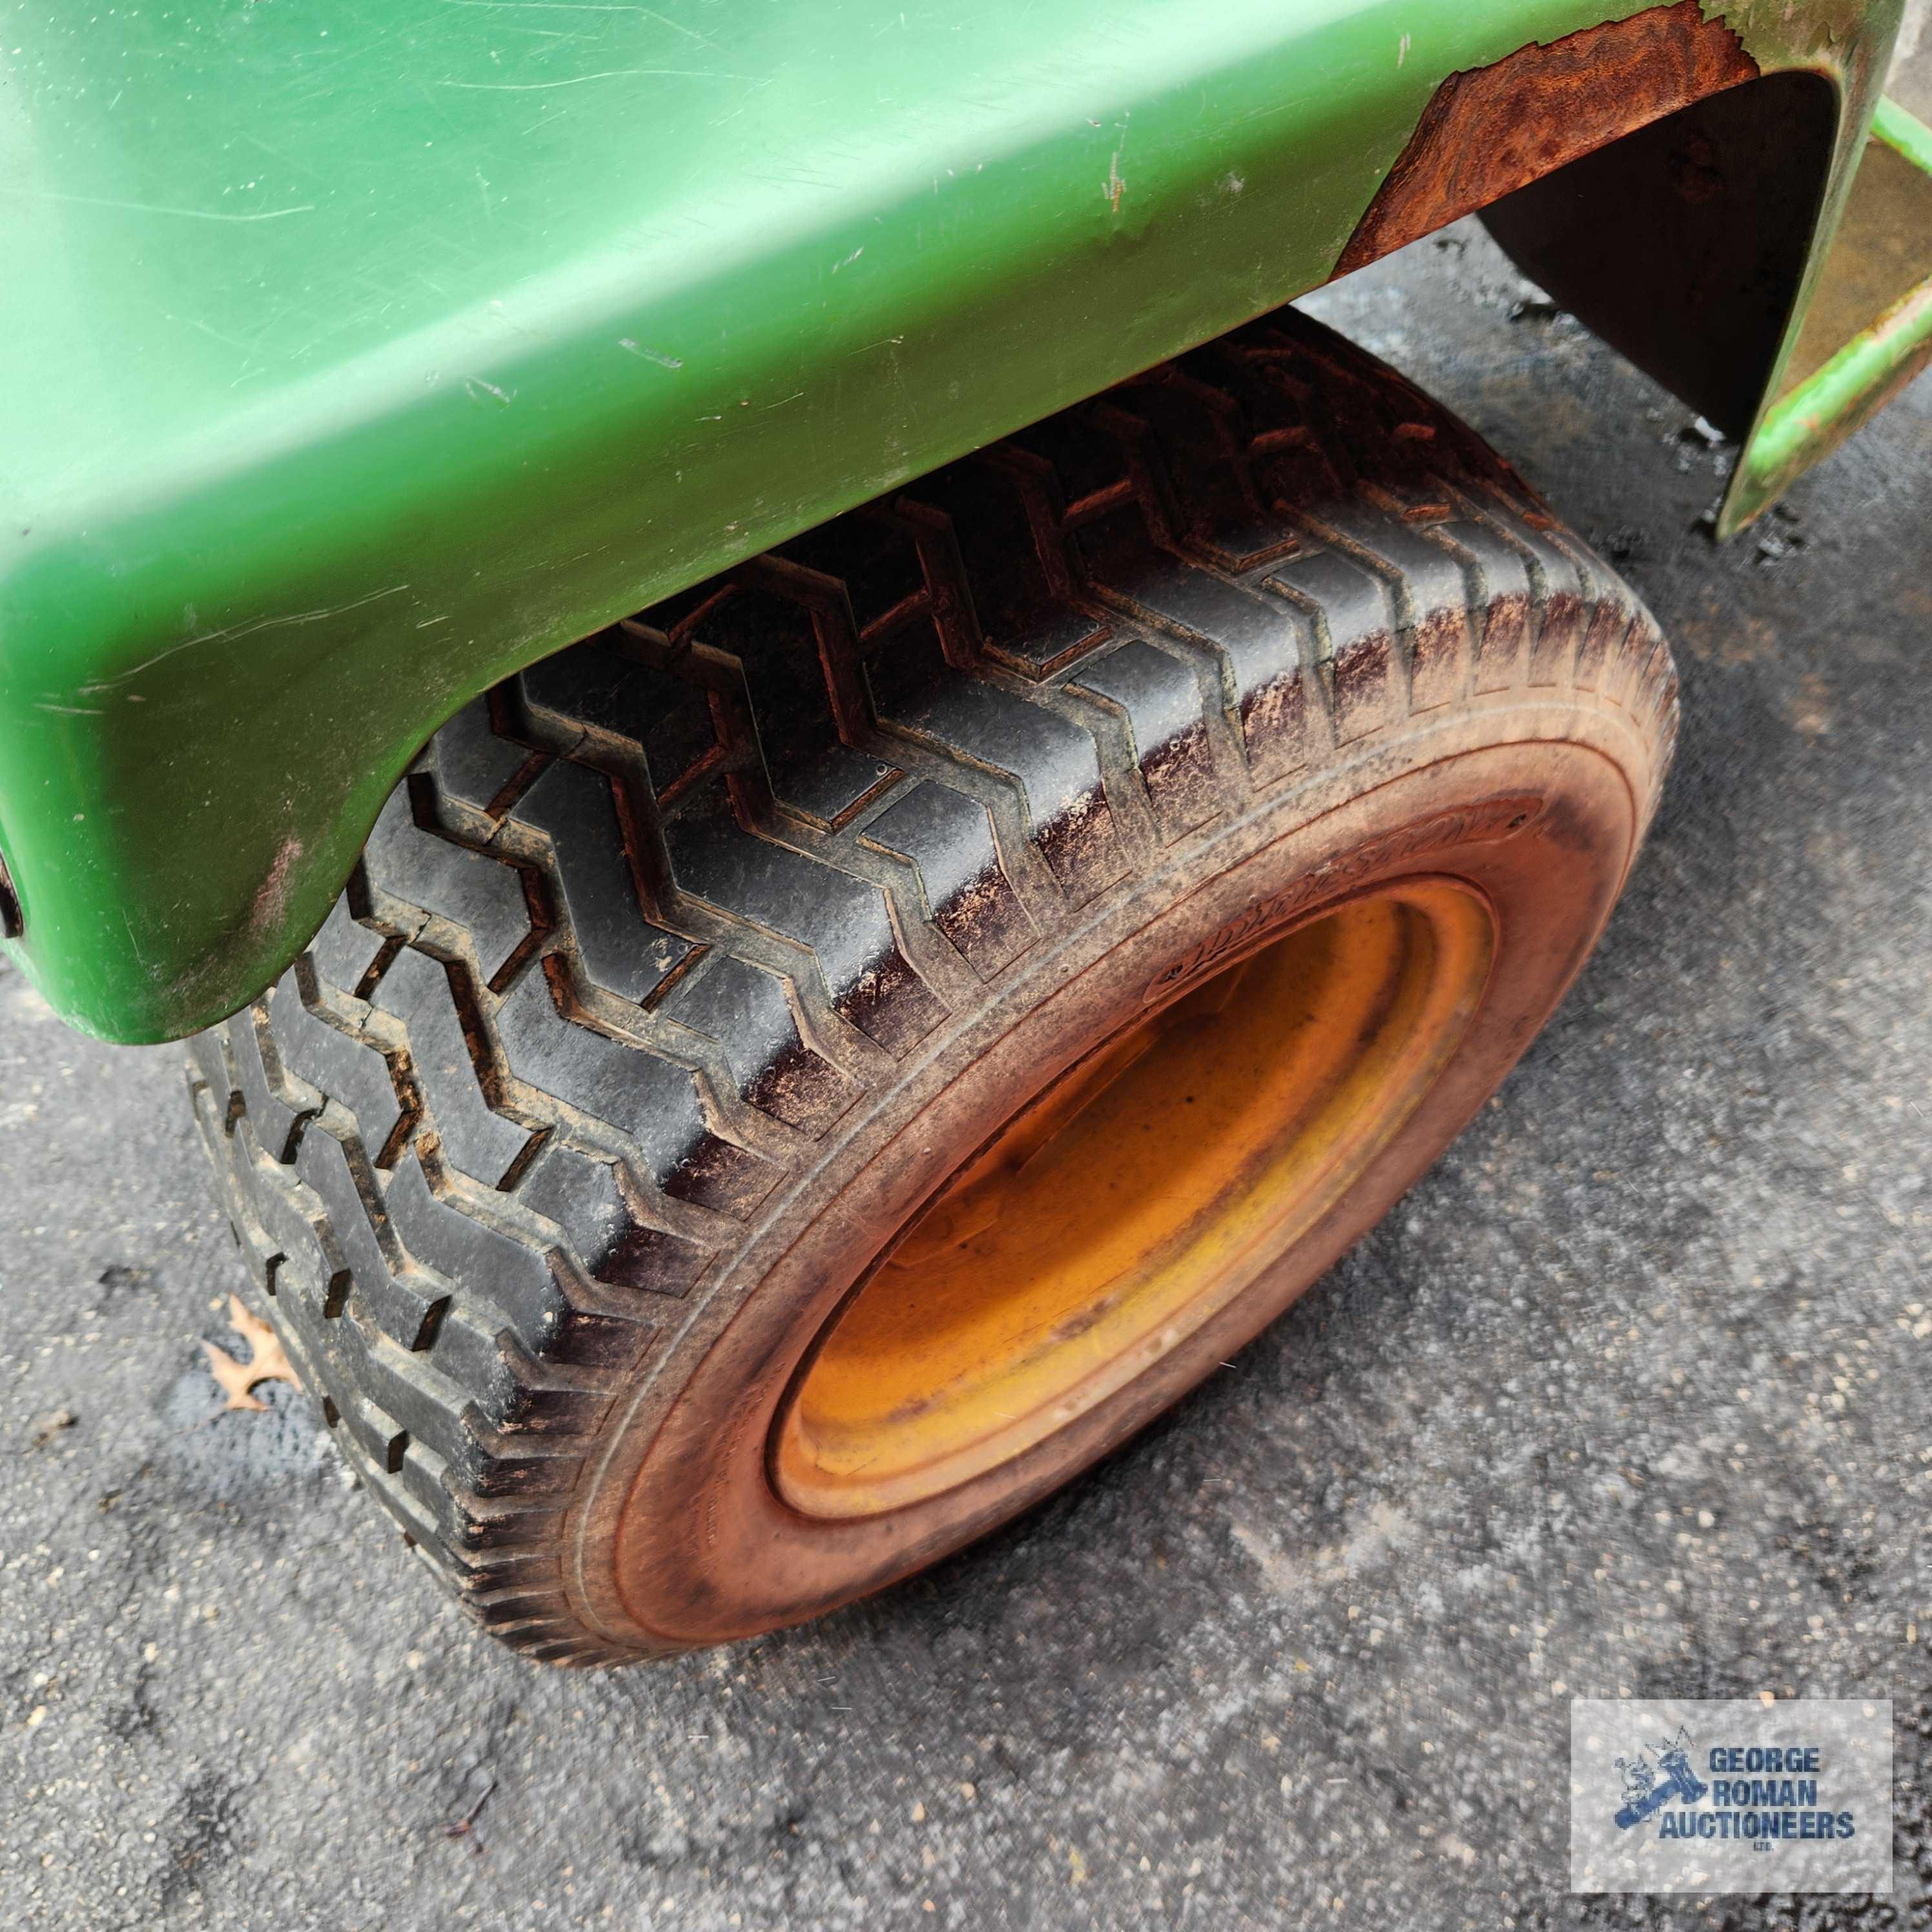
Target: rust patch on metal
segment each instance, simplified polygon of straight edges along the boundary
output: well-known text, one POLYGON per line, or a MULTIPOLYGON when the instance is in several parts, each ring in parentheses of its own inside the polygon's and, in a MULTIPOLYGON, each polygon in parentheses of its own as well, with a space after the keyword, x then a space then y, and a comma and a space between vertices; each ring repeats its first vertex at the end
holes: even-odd
POLYGON ((1571 34, 1544 46, 1532 44, 1490 66, 1450 76, 1438 87, 1414 134, 1342 253, 1335 274, 1346 274, 1429 233, 1623 136, 1704 98, 1756 78, 1760 70, 1732 29, 1720 20, 1705 20, 1697 0, 1682 0, 1571 34))

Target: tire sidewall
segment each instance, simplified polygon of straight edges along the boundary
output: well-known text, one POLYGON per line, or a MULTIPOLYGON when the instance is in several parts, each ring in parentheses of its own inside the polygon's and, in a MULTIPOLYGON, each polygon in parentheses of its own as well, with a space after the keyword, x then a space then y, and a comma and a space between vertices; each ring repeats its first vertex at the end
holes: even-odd
POLYGON ((1580 970, 1616 900, 1642 830, 1657 776, 1652 736, 1618 706, 1582 695, 1527 704, 1515 700, 1453 706, 1183 840, 1164 862, 1094 897, 1072 929, 1010 968, 976 1010, 955 1017, 778 1197, 607 1427, 594 1480, 568 1527, 568 1579, 592 1621, 611 1642, 656 1651, 726 1640, 816 1616, 916 1571, 1024 1510, 1129 1438, 1282 1312, 1398 1199, 1504 1078, 1580 970), (1349 897, 1408 876, 1460 878, 1486 896, 1497 925, 1496 962, 1478 1011, 1440 1078, 1342 1198, 1234 1298, 1126 1384, 1013 1460, 942 1494, 884 1515, 839 1521, 802 1517, 777 1498, 766 1470, 772 1420, 812 1342, 892 1235, 1002 1120, 1109 1034, 1349 897))

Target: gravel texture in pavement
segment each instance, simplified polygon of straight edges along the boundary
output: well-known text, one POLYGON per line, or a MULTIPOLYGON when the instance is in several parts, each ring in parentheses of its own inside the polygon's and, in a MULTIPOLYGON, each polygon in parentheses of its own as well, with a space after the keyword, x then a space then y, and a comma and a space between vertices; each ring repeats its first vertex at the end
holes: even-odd
POLYGON ((1923 383, 1736 545, 1715 550, 1702 528, 1730 453, 1460 226, 1310 304, 1464 413, 1636 583, 1674 640, 1684 682, 1684 736, 1660 820, 1599 956, 1497 1101, 1390 1220, 1268 1334, 1121 1456, 1034 1516, 927 1577, 814 1628, 652 1669, 590 1676, 533 1667, 473 1634, 349 1481, 305 1400, 273 1386, 265 1413, 222 1413, 202 1340, 242 1352, 225 1310, 245 1282, 205 1181, 176 1052, 108 1050, 67 1032, 15 973, 0 983, 0 1922, 98 1932, 179 1924, 241 1928, 1000 1927, 1927 1926, 1932 1474, 1932 1028, 1926 1021, 1932 923, 1931 383, 1923 383), (1580 1899, 1566 1894, 1568 1701, 1574 1695, 1755 1694, 1888 1696, 1898 1716, 1897 1888, 1890 1901, 1580 1899))

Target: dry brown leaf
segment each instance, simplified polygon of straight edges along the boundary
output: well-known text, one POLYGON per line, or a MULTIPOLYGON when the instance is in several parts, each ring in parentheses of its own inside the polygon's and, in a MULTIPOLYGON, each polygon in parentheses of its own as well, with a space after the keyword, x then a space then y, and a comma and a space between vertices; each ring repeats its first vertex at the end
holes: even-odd
POLYGON ((208 1358, 211 1375, 228 1396, 224 1410, 262 1411, 267 1406, 250 1393, 258 1383, 271 1378, 296 1384, 297 1378, 272 1328, 251 1312, 238 1298, 231 1294, 229 1305, 232 1324, 248 1343, 251 1357, 246 1364, 238 1360, 213 1342, 202 1343, 208 1358))
POLYGON ((33 1418, 32 1424, 32 1445, 37 1449, 46 1448, 63 1430, 74 1426, 78 1419, 74 1413, 64 1406, 33 1418))

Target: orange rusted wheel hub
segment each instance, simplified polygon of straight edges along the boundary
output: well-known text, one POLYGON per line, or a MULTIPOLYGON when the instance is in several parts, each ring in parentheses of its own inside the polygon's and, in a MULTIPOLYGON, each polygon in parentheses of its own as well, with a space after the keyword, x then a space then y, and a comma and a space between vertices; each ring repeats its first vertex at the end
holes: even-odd
POLYGON ((1464 1032, 1487 976, 1494 936, 1486 905, 1466 886, 1424 878, 1362 896, 1292 932, 1095 1050, 1016 1116, 945 1187, 833 1318, 782 1412, 773 1441, 772 1474, 784 1499, 807 1515, 851 1518, 889 1510, 940 1492, 1018 1455, 1137 1376, 1229 1301, 1333 1203, 1410 1112, 1464 1032))

